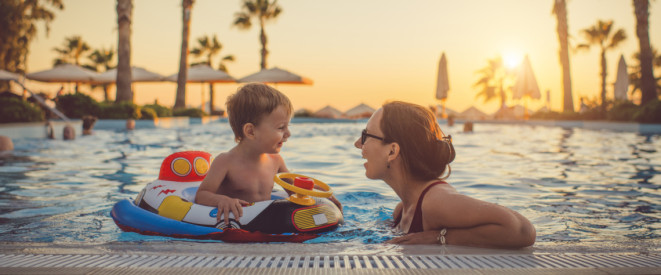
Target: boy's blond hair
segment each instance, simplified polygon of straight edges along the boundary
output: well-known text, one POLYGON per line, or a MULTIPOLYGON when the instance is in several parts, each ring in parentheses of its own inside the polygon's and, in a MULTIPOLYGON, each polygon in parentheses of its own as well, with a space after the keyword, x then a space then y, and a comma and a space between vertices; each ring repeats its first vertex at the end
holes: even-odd
POLYGON ((235 140, 240 141, 244 138, 243 127, 246 123, 253 123, 256 127, 263 117, 269 114, 279 106, 284 106, 290 116, 293 112, 293 108, 291 103, 287 96, 275 89, 265 84, 257 83, 249 83, 239 88, 235 94, 231 95, 227 98, 226 105, 228 113, 228 117, 230 125, 235 135, 235 140))

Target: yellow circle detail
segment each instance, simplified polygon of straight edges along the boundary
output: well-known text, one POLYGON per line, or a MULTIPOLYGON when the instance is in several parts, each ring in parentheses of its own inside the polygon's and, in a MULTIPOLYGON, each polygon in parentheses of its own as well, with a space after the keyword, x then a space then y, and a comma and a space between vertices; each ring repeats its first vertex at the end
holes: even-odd
POLYGON ((186 176, 190 173, 191 169, 191 165, 189 161, 183 158, 176 158, 172 163, 172 170, 176 175, 181 176, 186 176))
POLYGON ((194 159, 194 165, 195 171, 197 175, 202 176, 206 174, 208 172, 209 168, 209 164, 204 158, 198 157, 194 159))

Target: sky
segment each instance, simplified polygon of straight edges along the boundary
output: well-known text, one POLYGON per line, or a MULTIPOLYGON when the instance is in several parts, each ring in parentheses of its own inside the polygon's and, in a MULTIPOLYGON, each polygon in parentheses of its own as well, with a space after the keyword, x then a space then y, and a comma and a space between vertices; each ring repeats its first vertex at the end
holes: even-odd
MULTIPOLYGON (((274 85, 277 89, 289 96, 296 110, 303 108, 315 111, 329 105, 343 111, 362 103, 377 108, 386 101, 401 100, 426 106, 440 103, 435 99, 436 79, 440 56, 444 52, 447 56, 450 86, 446 107, 461 112, 472 105, 490 114, 499 108, 498 98, 485 103, 483 98, 475 98, 480 88, 472 86, 480 76, 475 72, 487 65, 487 60, 501 55, 506 63, 515 64, 528 55, 542 95, 541 100, 528 100, 526 104, 534 110, 545 106, 546 90, 550 91, 550 107, 559 112, 562 108, 562 74, 558 55, 559 45, 556 29, 556 17, 551 13, 554 0, 469 0, 461 1, 439 0, 359 0, 312 1, 308 0, 279 0, 283 11, 276 20, 268 22, 265 28, 270 54, 267 60, 268 68, 275 66, 313 79, 314 85, 274 85)), ((32 43, 28 60, 28 73, 50 69, 57 54, 52 48, 61 46, 67 37, 79 35, 93 48, 117 48, 116 0, 63 0, 66 9, 57 12, 48 37, 42 24, 36 38, 32 43)), ((181 0, 134 0, 131 42, 132 46, 131 64, 166 76, 177 73, 182 39, 181 0)), ((195 46, 199 37, 216 35, 224 47, 214 62, 214 67, 223 56, 234 55, 235 61, 227 64, 230 75, 240 78, 259 71, 260 56, 259 27, 255 20, 251 29, 246 31, 232 26, 234 14, 240 10, 241 1, 196 0, 192 10, 190 45, 195 46)), ((567 0, 568 23, 572 46, 584 42, 580 31, 594 25, 599 20, 613 20, 615 29, 624 29, 628 38, 617 48, 607 53, 607 95, 612 98, 618 60, 622 54, 629 65, 635 65, 632 56, 638 49, 632 0, 567 0)), ((574 101, 578 107, 580 97, 596 99, 600 91, 599 50, 594 46, 590 50, 570 54, 574 101)), ((177 83, 134 83, 136 104, 152 104, 156 98, 159 104, 173 106, 177 83)), ((653 46, 661 42, 661 3, 652 1, 650 9, 650 38, 653 46)), ((208 84, 187 84, 186 105, 199 106, 202 96, 208 101, 208 84)), ((240 84, 215 84, 215 106, 224 108, 226 97, 236 91, 240 84)), ((61 84, 44 84, 29 80, 26 85, 33 90, 55 95, 61 84)), ((102 91, 98 89, 88 93, 98 100, 102 100, 102 91)), ((524 104, 510 99, 509 104, 524 104)), ((197 60, 189 56, 189 63, 197 60)))

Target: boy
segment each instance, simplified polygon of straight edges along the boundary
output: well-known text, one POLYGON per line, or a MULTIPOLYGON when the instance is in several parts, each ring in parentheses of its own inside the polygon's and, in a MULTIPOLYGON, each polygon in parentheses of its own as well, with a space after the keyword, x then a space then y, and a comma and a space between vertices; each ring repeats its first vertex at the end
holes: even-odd
POLYGON ((235 94, 227 98, 227 107, 230 124, 238 144, 229 151, 219 154, 213 161, 208 173, 198 189, 196 196, 196 202, 203 205, 214 206, 218 208, 217 219, 224 215, 225 224, 229 225, 229 215, 230 211, 237 220, 242 216, 242 207, 252 202, 269 200, 274 184, 273 178, 275 174, 288 171, 284 161, 279 154, 281 147, 291 134, 288 128, 293 108, 289 100, 284 94, 265 84, 251 83, 240 88, 235 94))

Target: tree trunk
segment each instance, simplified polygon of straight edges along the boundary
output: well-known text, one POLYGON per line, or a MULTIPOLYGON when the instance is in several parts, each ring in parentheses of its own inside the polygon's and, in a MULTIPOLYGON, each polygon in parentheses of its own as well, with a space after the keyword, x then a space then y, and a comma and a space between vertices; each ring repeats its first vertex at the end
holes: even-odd
POLYGON ((108 84, 103 84, 103 89, 105 102, 110 102, 110 96, 108 84))
POLYGON ((633 0, 636 18, 636 31, 639 42, 641 76, 641 88, 642 92, 641 105, 644 105, 657 97, 656 90, 656 85, 654 77, 652 62, 653 57, 649 37, 649 24, 648 20, 649 14, 649 0, 633 0))
POLYGON ((117 0, 118 30, 118 59, 116 85, 116 102, 128 101, 133 102, 132 80, 131 67, 131 48, 130 37, 131 31, 132 9, 133 5, 131 0, 117 0))
POLYGON ((187 59, 189 52, 188 45, 190 34, 190 23, 193 0, 183 0, 182 3, 182 20, 183 24, 182 33, 182 39, 179 71, 177 81, 177 87, 175 103, 173 109, 180 109, 185 108, 186 104, 186 93, 187 71, 188 66, 187 59))
POLYGON ((601 100, 601 110, 604 114, 606 111, 606 80, 607 72, 605 50, 606 49, 602 48, 601 53, 601 94, 600 92, 601 100))
POLYGON ((266 69, 267 67, 267 63, 266 59, 268 54, 267 45, 267 38, 264 29, 264 19, 260 17, 260 25, 261 29, 260 34, 260 41, 262 45, 261 54, 261 64, 260 62, 261 69, 266 69))
POLYGON ((574 112, 572 86, 570 67, 569 53, 568 46, 568 26, 567 21, 566 0, 556 0, 554 9, 557 20, 557 32, 560 44, 559 57, 563 73, 563 111, 568 112, 574 112))
POLYGON ((213 115, 214 109, 214 87, 213 83, 209 83, 209 95, 210 93, 209 100, 209 114, 212 115, 213 115))
POLYGON ((505 91, 503 87, 503 79, 500 79, 499 84, 499 93, 501 101, 501 107, 507 106, 506 105, 506 96, 505 91))

